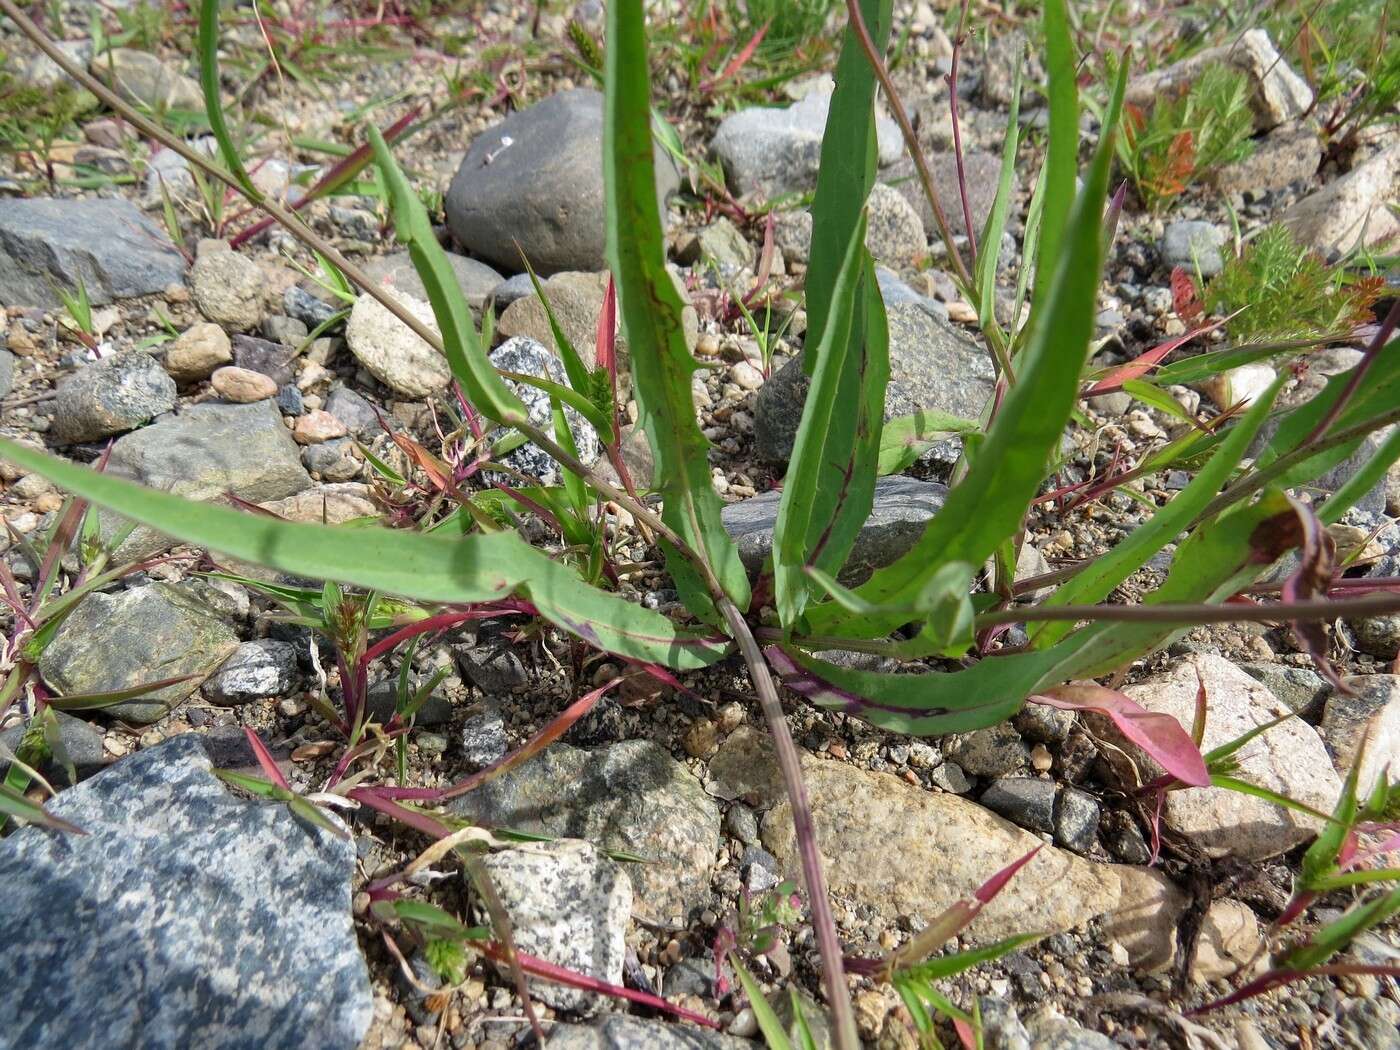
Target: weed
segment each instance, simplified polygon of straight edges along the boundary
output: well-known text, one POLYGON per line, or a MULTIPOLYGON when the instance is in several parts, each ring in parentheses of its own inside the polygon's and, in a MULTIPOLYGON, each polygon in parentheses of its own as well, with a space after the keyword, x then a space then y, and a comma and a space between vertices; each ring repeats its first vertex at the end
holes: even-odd
POLYGON ((80 276, 75 290, 71 292, 63 288, 57 288, 56 292, 62 303, 68 318, 79 339, 90 347, 95 346, 96 337, 91 305, 85 283, 80 276))
POLYGON ((1365 321, 1381 287, 1381 278, 1369 278, 1343 285, 1342 271, 1329 267, 1315 252, 1299 245, 1287 228, 1274 224, 1264 229, 1230 260, 1205 289, 1204 302, 1208 311, 1233 314, 1228 324, 1233 337, 1244 343, 1346 332, 1365 321))

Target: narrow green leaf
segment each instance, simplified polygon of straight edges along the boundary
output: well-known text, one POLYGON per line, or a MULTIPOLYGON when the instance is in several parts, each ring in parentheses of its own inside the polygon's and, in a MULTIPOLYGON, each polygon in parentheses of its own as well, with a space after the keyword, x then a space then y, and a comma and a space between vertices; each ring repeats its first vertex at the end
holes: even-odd
POLYGON ((897 417, 882 424, 876 472, 881 476, 902 473, 932 447, 952 437, 976 431, 979 427, 976 422, 936 411, 921 410, 911 415, 897 417))
POLYGON ((1347 510, 1364 497, 1387 476, 1391 468, 1400 458, 1400 427, 1395 427, 1373 456, 1357 471, 1350 476, 1317 510, 1318 519, 1326 525, 1340 520, 1347 510))
MULTIPOLYGON (((828 315, 833 311, 839 272, 874 181, 878 158, 874 107, 876 91, 876 79, 855 31, 848 24, 834 75, 836 85, 831 98, 823 137, 816 189, 812 204, 812 236, 810 260, 805 283, 808 332, 803 355, 803 369, 809 376, 815 373, 817 348, 822 345, 828 315)), ((892 26, 892 0, 860 0, 861 13, 878 53, 884 53, 892 26)))
POLYGON ((1342 917, 1317 932, 1308 942, 1287 955, 1282 965, 1290 968, 1305 969, 1322 964, 1334 954, 1347 946, 1358 934, 1379 924, 1400 911, 1400 885, 1388 893, 1361 904, 1354 905, 1345 912, 1342 917))
MULTIPOLYGON (((709 443, 700 431, 692 398, 691 379, 698 366, 685 344, 680 296, 665 266, 665 251, 656 194, 645 19, 641 0, 616 0, 607 6, 608 32, 605 59, 604 167, 607 213, 607 258, 616 280, 620 310, 629 345, 640 423, 651 445, 655 461, 655 477, 663 502, 662 518, 703 560, 728 597, 741 609, 748 607, 749 586, 744 568, 720 518, 721 503, 713 487, 708 458, 709 443)), ((702 576, 679 551, 667 550, 667 564, 688 609, 701 618, 716 623, 720 618, 702 576)))
POLYGON ((794 1050, 788 1034, 757 983, 743 965, 735 952, 729 952, 728 959, 743 988, 758 1025, 769 1050, 794 1050))
POLYGON ((529 419, 525 407, 493 369, 479 342, 469 308, 446 257, 431 228, 426 210, 403 174, 378 129, 370 125, 369 138, 391 203, 397 236, 407 246, 415 269, 424 285, 443 339, 444 351, 454 376, 473 407, 493 421, 506 426, 529 419))
MULTIPOLYGON (((981 566, 1008 537, 1017 533, 1076 403, 1081 372, 1088 350, 1102 263, 1100 224, 1111 158, 1111 134, 1104 135, 1076 204, 1065 248, 1056 259, 1053 286, 1023 355, 1019 375, 963 480, 952 489, 945 504, 910 551, 888 567, 879 570, 859 589, 862 596, 876 604, 905 604, 942 565, 958 560, 981 566)), ((880 635, 901 625, 897 618, 864 618, 850 625, 842 611, 826 606, 809 610, 813 633, 830 634, 839 630, 864 636, 880 635)), ((1120 77, 1111 109, 1116 118, 1125 84, 1120 77)))
POLYGON ((206 115, 212 134, 220 149, 225 165, 254 203, 262 200, 262 195, 247 172, 228 128, 223 110, 220 92, 218 52, 219 36, 219 12, 220 0, 201 0, 197 40, 201 86, 204 98, 206 115))
POLYGON ((588 394, 590 387, 589 371, 578 352, 557 320, 542 285, 523 251, 521 257, 537 297, 543 306, 550 329, 570 383, 573 389, 584 395, 588 394))
POLYGON ((214 768, 211 771, 215 776, 229 784, 256 796, 277 801, 285 801, 289 793, 284 789, 262 778, 230 770, 214 768))
POLYGON ((325 831, 339 838, 348 840, 351 836, 348 831, 331 820, 318 806, 306 799, 299 796, 295 796, 287 800, 287 804, 292 814, 301 820, 325 831))
POLYGON ((0 783, 0 814, 25 821, 31 824, 52 828, 70 833, 87 834, 82 829, 71 823, 49 813, 40 805, 27 798, 22 792, 18 791, 6 784, 0 783))
POLYGON ((1015 177, 1016 154, 1019 143, 1019 127, 1018 123, 1023 63, 1019 52, 1014 76, 1010 110, 1003 145, 1002 161, 996 194, 982 231, 975 279, 978 298, 978 322, 984 330, 997 326, 994 309, 997 270, 1000 255, 1002 234, 1005 228, 1015 177))
POLYGON ((225 507, 197 503, 79 467, 12 442, 0 441, 0 457, 51 479, 56 485, 183 541, 247 561, 302 576, 333 580, 426 602, 481 602, 517 594, 530 600, 546 620, 602 650, 683 670, 706 666, 729 651, 726 640, 680 629, 664 616, 583 583, 571 569, 554 562, 512 532, 469 535, 453 539, 373 527, 350 530, 330 526, 296 523, 244 514, 225 507))
MULTIPOLYGON (((1049 103, 1048 146, 1044 172, 1045 194, 1039 232, 1039 258, 1050 264, 1039 268, 1033 299, 1032 325, 1050 320, 1041 315, 1057 284, 1056 261, 1061 259, 1061 243, 1069 226, 1072 233, 1089 218, 1083 214, 1070 219, 1075 203, 1075 181, 1079 143, 1077 69, 1065 0, 1046 0, 1042 10, 1049 103)), ((1111 158, 1121 103, 1120 90, 1102 123, 1100 155, 1106 170, 1111 158)), ((1095 210, 1093 225, 1097 237, 1100 211, 1095 210)))
POLYGON ((866 224, 863 214, 851 234, 833 293, 832 308, 817 351, 812 384, 806 398, 775 526, 773 544, 775 599, 781 622, 791 630, 807 601, 809 582, 804 570, 811 566, 834 575, 843 564, 873 505, 876 459, 889 365, 884 316, 876 289, 862 313, 869 321, 866 332, 852 332, 857 298, 875 287, 873 265, 864 246, 866 224))
MULTIPOLYGON (((1234 426, 1206 465, 1186 487, 1108 553, 1091 561, 1085 568, 1056 590, 1044 604, 1050 606, 1093 603, 1104 599, 1184 530, 1218 494, 1222 486, 1230 479, 1264 423, 1287 377, 1279 377, 1270 388, 1253 403, 1244 417, 1234 426)), ((1037 647, 1044 648, 1071 633, 1073 625, 1066 622, 1041 622, 1031 625, 1030 638, 1037 647)))
POLYGON ((553 398, 564 403, 587 420, 605 444, 612 442, 615 438, 612 419, 587 396, 587 386, 583 392, 553 381, 525 373, 504 372, 505 377, 543 391, 553 398))
POLYGON ((910 976, 927 981, 946 979, 982 963, 996 960, 1028 944, 1039 940, 1044 935, 1039 933, 1027 933, 1017 935, 980 947, 937 957, 910 967, 906 971, 910 976))

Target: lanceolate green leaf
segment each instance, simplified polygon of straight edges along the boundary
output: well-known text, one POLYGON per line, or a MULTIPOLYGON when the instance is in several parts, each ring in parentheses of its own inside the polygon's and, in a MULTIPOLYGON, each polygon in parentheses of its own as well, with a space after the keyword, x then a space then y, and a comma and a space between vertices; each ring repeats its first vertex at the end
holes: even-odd
MULTIPOLYGON (((1234 426, 1206 465, 1184 489, 1129 536, 1106 554, 1089 562, 1085 568, 1056 590, 1045 605, 1090 604, 1102 600, 1184 530, 1219 492, 1235 471, 1267 417, 1276 398, 1286 379, 1281 376, 1251 407, 1238 424, 1234 426)), ((1039 648, 1044 648, 1069 634, 1074 625, 1064 622, 1042 622, 1032 625, 1031 640, 1039 648)))
POLYGON ((346 529, 288 522, 187 500, 86 469, 8 441, 0 441, 0 457, 47 477, 58 486, 183 541, 247 561, 304 576, 337 581, 420 601, 463 603, 490 601, 516 594, 531 601, 545 619, 581 639, 606 651, 683 670, 706 666, 729 651, 725 640, 681 630, 660 614, 587 585, 570 569, 554 562, 512 532, 445 538, 383 528, 346 529))
MULTIPOLYGON (((928 737, 990 726, 1015 714, 1029 694, 1069 681, 1103 675, 1169 642, 1189 628, 1189 624, 1102 622, 1088 626, 1048 649, 985 659, 961 672, 912 675, 855 670, 833 664, 792 646, 769 648, 769 659, 791 689, 821 706, 849 713, 887 730, 928 737)), ((1200 530, 1181 545, 1166 583, 1146 599, 1148 604, 1221 601, 1258 575, 1269 563, 1259 557, 1256 530, 1271 519, 1292 512, 1285 497, 1272 491, 1257 503, 1222 516, 1212 528, 1200 530)))
MULTIPOLYGON (((1053 289, 1062 242, 1071 219, 1075 196, 1075 181, 1079 141, 1079 114, 1075 58, 1065 0, 1046 0, 1043 9, 1043 23, 1048 84, 1049 122, 1048 146, 1044 172, 1045 192, 1040 224, 1038 258, 1044 263, 1039 267, 1033 299, 1032 324, 1037 324, 1036 313, 1041 313, 1053 289)), ((1105 167, 1112 158, 1114 130, 1118 127, 1121 101, 1114 101, 1101 126, 1101 135, 1108 150, 1100 149, 1105 167)), ((1097 210, 1094 225, 1098 227, 1097 210)))
MULTIPOLYGON (((1100 223, 1111 159, 1111 135, 1104 135, 1073 213, 1063 251, 1045 258, 1056 261, 1053 287, 1023 355, 1018 377, 962 482, 953 488, 943 509, 936 515, 913 548, 893 564, 876 572, 858 592, 875 604, 904 605, 942 565, 958 560, 978 566, 1021 527, 1023 516, 1044 477, 1047 461, 1057 447, 1076 400, 1080 375, 1087 353, 1102 262, 1100 223)), ((887 617, 865 617, 851 623, 843 610, 827 605, 809 610, 813 633, 879 635, 899 626, 901 621, 887 617)), ((1114 127, 1124 88, 1121 76, 1109 110, 1114 127)))
POLYGON ((1018 121, 1022 78, 1022 62, 1018 55, 997 190, 992 207, 980 236, 981 253, 978 257, 975 278, 978 301, 978 321, 983 330, 997 326, 994 310, 996 278, 1002 238, 1015 179, 1015 166, 1019 135, 1018 121))
MULTIPOLYGON (((836 86, 831 99, 822 144, 818 178, 812 206, 813 227, 810 260, 805 283, 808 332, 803 359, 804 372, 814 374, 816 348, 820 345, 829 313, 834 309, 834 296, 840 267, 874 181, 878 157, 874 108, 876 79, 857 36, 848 24, 835 73, 836 86)), ((892 25, 892 0, 860 0, 861 13, 878 53, 884 53, 892 25)), ((857 319, 854 330, 859 333, 862 327, 857 319)))
MULTIPOLYGON (((680 296, 667 271, 660 218, 657 207, 649 93, 649 69, 642 0, 616 0, 608 5, 604 142, 608 261, 616 280, 623 325, 627 335, 640 420, 654 453, 656 482, 663 499, 663 520, 705 559, 716 580, 739 608, 748 606, 749 582, 737 552, 720 521, 721 503, 713 487, 708 458, 708 443, 698 427, 690 382, 698 366, 685 344, 680 296)), ((701 576, 685 557, 673 550, 667 552, 667 564, 688 609, 714 623, 719 618, 701 576)))
POLYGON ((454 376, 471 404, 489 419, 506 426, 529 420, 525 407, 494 370, 480 344, 468 306, 442 248, 435 237, 424 206, 401 171, 379 131, 371 125, 368 135, 390 199, 398 238, 407 245, 413 265, 424 285, 443 339, 444 351, 454 376))
POLYGON ((201 0, 197 44, 199 52, 200 80, 205 102, 206 115, 213 135, 219 147, 225 164, 254 202, 260 201, 262 196, 245 169, 237 148, 228 129, 223 110, 220 92, 218 55, 219 33, 219 0, 201 0))
POLYGON ((881 428, 877 473, 882 476, 903 472, 935 445, 954 436, 979 430, 976 422, 936 411, 921 410, 911 415, 898 417, 884 422, 881 428))
POLYGON ((857 534, 871 511, 885 388, 889 372, 885 317, 874 277, 873 264, 864 246, 866 222, 863 215, 851 233, 833 294, 832 308, 816 355, 815 370, 795 442, 774 533, 773 550, 776 606, 782 623, 791 629, 806 603, 810 584, 804 570, 810 566, 835 575, 844 563, 857 534), (857 296, 867 297, 861 319, 867 320, 866 332, 852 332, 857 296))

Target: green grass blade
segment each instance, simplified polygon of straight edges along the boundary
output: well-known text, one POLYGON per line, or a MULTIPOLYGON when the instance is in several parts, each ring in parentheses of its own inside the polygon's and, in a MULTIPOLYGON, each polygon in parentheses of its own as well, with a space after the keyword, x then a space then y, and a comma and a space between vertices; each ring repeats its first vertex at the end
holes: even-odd
POLYGON ((1388 475, 1389 470, 1400 458, 1400 428, 1396 428, 1384 441, 1375 454, 1319 507, 1317 513, 1320 521, 1326 524, 1337 522, 1348 509, 1367 494, 1388 475))
POLYGON ((542 286, 529 261, 522 252, 522 258, 536 295, 544 308, 547 321, 566 372, 570 385, 581 394, 587 395, 591 384, 588 370, 577 350, 558 322, 542 286))
MULTIPOLYGON (((1044 604, 1055 606, 1092 603, 1102 600, 1168 544, 1195 519, 1216 496, 1235 471, 1264 423, 1287 377, 1279 377, 1265 394, 1258 398, 1193 480, 1170 501, 1104 556, 1098 558, 1056 590, 1044 604)), ((1036 647, 1043 648, 1063 638, 1073 630, 1073 625, 1065 622, 1045 622, 1032 625, 1030 636, 1036 647)))
POLYGON ((0 814, 23 820, 29 823, 77 834, 87 834, 81 828, 50 814, 39 804, 32 801, 21 792, 6 784, 0 783, 0 814))
MULTIPOLYGON (((878 157, 874 110, 876 79, 856 34, 848 24, 835 73, 836 86, 831 99, 822 144, 817 183, 812 205, 812 243, 806 281, 808 332, 802 363, 806 374, 814 374, 816 349, 821 343, 828 316, 835 308, 834 299, 840 268, 874 181, 878 157)), ((892 0, 860 0, 861 13, 878 52, 884 53, 892 23, 892 0)))
POLYGON ((404 176, 378 129, 370 126, 369 135, 375 157, 389 195, 399 240, 407 245, 414 267, 424 284, 443 339, 444 351, 454 376, 472 405, 493 421, 507 426, 528 420, 527 410, 491 366, 479 341, 468 306, 444 252, 433 233, 426 209, 404 176))
POLYGON ((1019 142, 1019 127, 1018 122, 1022 76, 1022 61, 1018 54, 997 190, 992 206, 981 234, 981 253, 978 257, 975 280, 978 297, 978 323, 984 330, 997 326, 994 310, 997 268, 1000 256, 1002 234, 1005 228, 1015 176, 1016 153, 1019 142))
MULTIPOLYGON (((1043 9, 1043 29, 1045 36, 1045 63, 1047 68, 1049 115, 1048 146, 1045 164, 1045 192, 1039 234, 1039 257, 1049 264, 1040 268, 1033 297, 1032 324, 1036 324, 1035 315, 1041 312, 1054 292, 1057 265, 1075 201, 1075 180, 1079 144, 1077 70, 1065 0, 1046 0, 1043 9)), ((1121 91, 1102 123, 1101 137, 1107 145, 1105 165, 1111 160, 1121 102, 1121 91)))
POLYGON ((58 486, 180 540, 256 564, 307 577, 337 581, 420 601, 455 603, 491 601, 515 594, 529 599, 549 622, 590 644, 607 651, 684 670, 706 666, 729 651, 724 640, 681 630, 660 614, 584 584, 571 569, 554 562, 510 531, 451 539, 374 527, 352 529, 290 522, 242 513, 225 507, 193 502, 81 467, 8 441, 0 441, 0 457, 48 478, 58 486))
POLYGON ((810 586, 805 571, 810 566, 835 575, 844 563, 873 503, 875 471, 885 388, 889 373, 887 335, 872 264, 864 245, 866 223, 863 215, 850 234, 832 297, 832 308, 816 354, 813 381, 806 399, 775 527, 773 544, 775 599, 781 622, 791 629, 805 605, 810 586), (852 331, 858 313, 869 331, 852 331), (857 297, 865 296, 865 310, 857 311, 857 297))
POLYGON ((245 168, 227 125, 221 102, 218 57, 220 0, 201 0, 197 38, 201 85, 205 103, 206 117, 228 170, 235 177, 254 203, 262 200, 262 193, 258 190, 245 168))
POLYGON ((728 958, 743 988, 758 1025, 769 1050, 793 1050, 792 1043, 782 1024, 757 983, 740 961, 735 953, 731 952, 728 958))
POLYGON ((903 472, 936 444, 958 435, 977 431, 979 427, 976 422, 933 410, 921 410, 911 415, 903 416, 884 422, 881 428, 877 465, 877 473, 882 476, 903 472))
MULTIPOLYGON (((1056 257, 1053 286, 1023 356, 1023 368, 963 480, 951 490, 946 503, 908 553, 876 574, 859 589, 862 596, 876 604, 901 604, 946 563, 960 560, 978 566, 1019 529, 1077 401, 1080 375, 1089 349, 1103 254, 1100 219, 1105 199, 1112 147, 1110 134, 1100 144, 1076 205, 1064 250, 1056 257)), ((810 610, 813 633, 883 634, 901 625, 898 619, 868 617, 851 626, 841 611, 825 606, 810 610)), ((1125 83, 1120 77, 1111 109, 1117 115, 1125 83)))
MULTIPOLYGON (((653 449, 657 485, 663 500, 663 520, 703 559, 723 591, 741 609, 748 606, 749 584, 735 547, 720 521, 721 502, 713 487, 708 458, 709 443, 700 431, 692 398, 691 379, 698 366, 685 344, 680 296, 665 266, 665 251, 656 195, 645 18, 641 0, 618 0, 607 7, 606 83, 604 133, 604 161, 607 215, 607 259, 615 276, 621 315, 628 342, 641 425, 653 449)), ((667 564, 688 609, 704 620, 719 621, 709 590, 697 569, 677 551, 667 550, 667 564)))

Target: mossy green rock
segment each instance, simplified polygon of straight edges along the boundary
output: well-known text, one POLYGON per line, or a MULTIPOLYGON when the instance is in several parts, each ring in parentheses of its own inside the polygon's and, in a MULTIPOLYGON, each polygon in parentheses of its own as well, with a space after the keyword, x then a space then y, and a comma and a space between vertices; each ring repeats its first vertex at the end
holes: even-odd
POLYGON ((181 676, 191 676, 186 680, 104 709, 107 714, 138 725, 157 721, 184 699, 237 648, 238 639, 232 629, 190 589, 177 585, 157 583, 111 594, 92 593, 79 604, 42 655, 39 665, 45 684, 60 696, 130 689, 141 684, 181 676))

